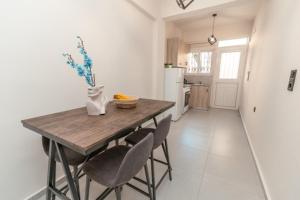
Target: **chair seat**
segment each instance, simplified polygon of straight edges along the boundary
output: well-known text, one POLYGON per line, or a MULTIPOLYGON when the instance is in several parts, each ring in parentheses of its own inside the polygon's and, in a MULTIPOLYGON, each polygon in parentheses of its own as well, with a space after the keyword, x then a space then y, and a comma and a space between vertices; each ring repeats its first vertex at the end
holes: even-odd
POLYGON ((115 178, 122 162, 127 153, 130 149, 130 147, 124 146, 116 146, 98 155, 89 161, 88 161, 83 170, 87 175, 89 177, 99 183, 108 187, 112 187, 116 186, 114 184, 115 178))
POLYGON ((143 139, 150 133, 154 133, 155 129, 151 128, 143 128, 133 133, 127 137, 125 139, 126 142, 132 145, 134 145, 138 143, 143 139))

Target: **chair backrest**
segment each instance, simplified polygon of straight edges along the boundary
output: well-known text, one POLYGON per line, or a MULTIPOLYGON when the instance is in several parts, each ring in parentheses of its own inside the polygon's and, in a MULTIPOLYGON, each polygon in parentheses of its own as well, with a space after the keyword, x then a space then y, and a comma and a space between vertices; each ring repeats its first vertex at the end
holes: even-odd
POLYGON ((49 151, 50 141, 48 138, 44 137, 42 137, 42 144, 44 152, 48 155, 47 156, 49 155, 49 151))
POLYGON ((146 163, 151 153, 153 145, 153 134, 149 133, 146 137, 128 151, 122 162, 118 171, 115 179, 113 185, 118 186, 122 185, 126 183, 132 179, 143 167, 146 163))
POLYGON ((153 149, 155 149, 161 145, 166 138, 169 132, 171 123, 172 116, 171 114, 169 115, 158 123, 156 130, 155 128, 154 137, 154 142, 153 149))
MULTIPOLYGON (((66 147, 63 147, 64 152, 67 160, 68 160, 69 165, 76 166, 80 165, 81 164, 85 161, 86 157, 66 147)), ((43 149, 47 156, 49 156, 50 140, 48 138, 44 137, 42 137, 42 141, 43 149)), ((55 155, 55 160, 58 162, 60 162, 60 159, 57 152, 56 148, 54 149, 55 155)), ((104 148, 106 148, 105 146, 104 148)))

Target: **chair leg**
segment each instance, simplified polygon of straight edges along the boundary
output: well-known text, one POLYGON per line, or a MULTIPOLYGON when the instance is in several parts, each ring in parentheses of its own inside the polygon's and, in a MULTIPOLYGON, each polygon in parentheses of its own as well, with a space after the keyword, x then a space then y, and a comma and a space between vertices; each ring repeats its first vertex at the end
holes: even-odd
POLYGON ((153 150, 151 153, 151 159, 150 157, 151 163, 151 171, 152 175, 151 173, 152 179, 152 188, 153 196, 153 200, 156 200, 156 185, 155 178, 154 165, 154 161, 153 150))
POLYGON ((89 199, 89 195, 90 185, 91 180, 86 174, 86 179, 85 192, 85 196, 84 200, 88 200, 89 199))
POLYGON ((166 149, 164 143, 162 143, 162 146, 161 144, 163 152, 166 159, 167 161, 167 156, 166 149))
POLYGON ((148 191, 150 198, 150 200, 153 200, 153 196, 152 198, 153 194, 152 196, 151 184, 149 176, 148 167, 146 162, 146 165, 144 166, 146 179, 147 183, 148 191))
POLYGON ((115 187, 115 191, 117 200, 121 200, 121 187, 117 187, 116 189, 115 187))
POLYGON ((168 147, 167 139, 165 139, 165 154, 168 165, 169 177, 170 181, 172 181, 172 167, 171 166, 169 154, 168 147))

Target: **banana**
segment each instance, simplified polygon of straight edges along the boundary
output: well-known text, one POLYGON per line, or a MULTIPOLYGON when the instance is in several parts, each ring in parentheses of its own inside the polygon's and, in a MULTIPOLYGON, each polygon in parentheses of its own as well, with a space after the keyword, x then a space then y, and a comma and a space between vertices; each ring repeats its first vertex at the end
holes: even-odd
POLYGON ((132 99, 132 98, 122 93, 118 93, 114 95, 114 99, 123 100, 128 100, 132 99))

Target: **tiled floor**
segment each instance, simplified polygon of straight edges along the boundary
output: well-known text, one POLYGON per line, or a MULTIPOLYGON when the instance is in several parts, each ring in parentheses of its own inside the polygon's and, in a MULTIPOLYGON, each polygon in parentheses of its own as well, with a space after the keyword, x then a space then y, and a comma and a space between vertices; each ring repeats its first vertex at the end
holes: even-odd
MULTIPOLYGON (((173 169, 173 181, 171 182, 166 178, 157 192, 157 199, 160 200, 265 200, 263 190, 259 179, 242 124, 239 113, 235 111, 221 110, 212 109, 208 112, 196 110, 192 110, 187 113, 177 122, 172 124, 170 134, 168 138, 172 165, 173 169)), ((127 200, 142 200, 147 198, 125 186, 122 195, 122 199, 127 200)), ((103 187, 93 182, 91 188, 91 194, 90 199, 94 199, 103 191, 103 187)), ((156 168, 157 174, 159 177, 165 168, 157 163, 156 168)), ((114 192, 106 199, 111 200, 115 199, 114 192)), ((156 157, 163 158, 162 152, 156 152, 156 157)), ((84 188, 84 180, 82 180, 82 188, 84 188)), ((144 176, 141 172, 140 176, 144 176)))

